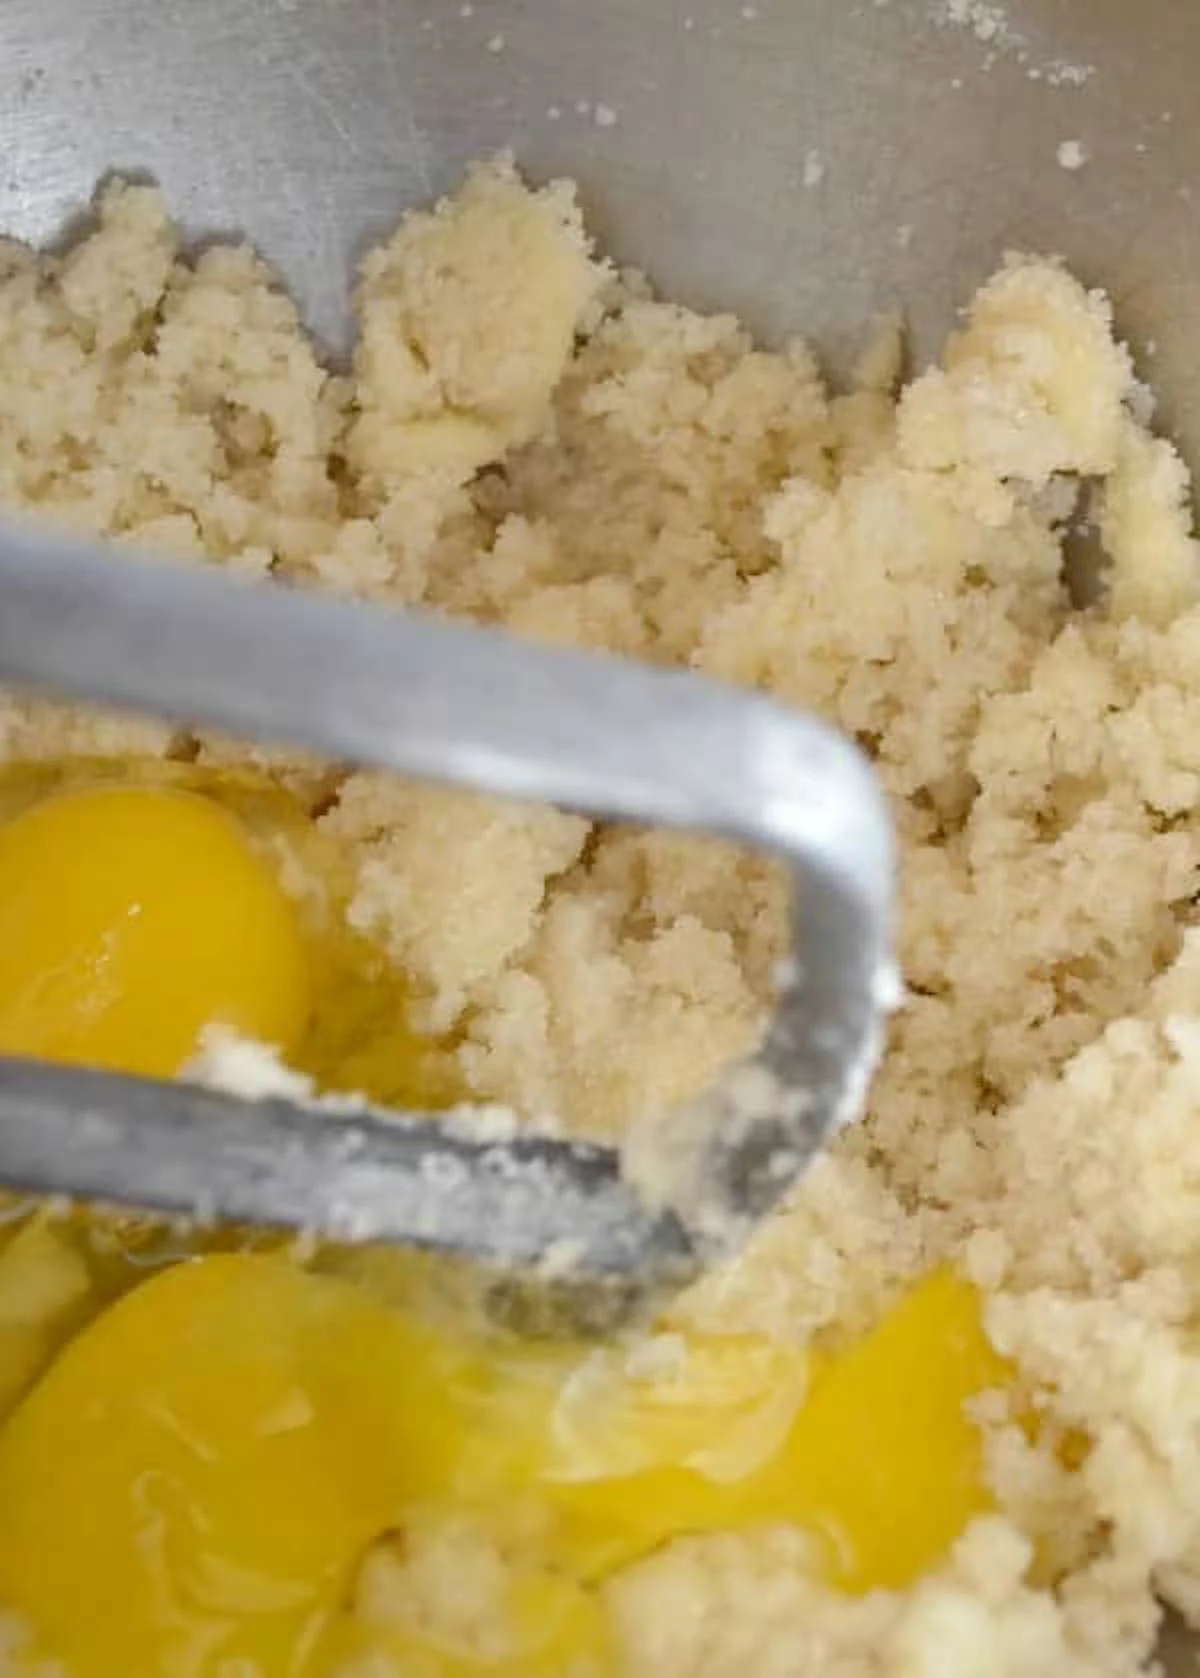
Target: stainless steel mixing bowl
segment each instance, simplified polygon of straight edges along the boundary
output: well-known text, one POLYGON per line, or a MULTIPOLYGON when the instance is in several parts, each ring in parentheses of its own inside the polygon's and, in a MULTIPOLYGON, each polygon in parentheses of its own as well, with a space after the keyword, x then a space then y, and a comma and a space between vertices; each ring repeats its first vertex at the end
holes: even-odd
POLYGON ((769 338, 802 327, 839 367, 869 314, 902 302, 912 318, 917 359, 933 354, 959 306, 1007 248, 1059 253, 1114 298, 1120 323, 1161 394, 1160 418, 1200 463, 1200 190, 1191 173, 1200 149, 1200 7, 1191 0, 418 0, 0 0, 0 227, 36 242, 53 238, 86 204, 98 177, 114 169, 155 175, 194 235, 245 230, 278 265, 332 351, 346 344, 346 292, 355 254, 410 204, 449 187, 468 159, 510 145, 535 177, 568 172, 580 181, 590 222, 615 254, 643 265, 667 292, 699 305, 731 307, 769 338))
POLYGON ((1160 371, 1164 418, 1200 451, 1200 360, 1192 352, 1200 308, 1200 227, 1191 198, 1200 127, 1193 80, 1200 61, 1200 6, 1180 0, 468 0, 0 0, 0 225, 30 239, 50 239, 87 201, 98 175, 117 168, 155 174, 196 234, 245 229, 282 268, 315 326, 334 343, 344 340, 346 289, 353 253, 411 203, 451 185, 466 160, 511 145, 536 176, 567 171, 581 180, 590 220, 617 254, 645 265, 668 292, 699 304, 734 308, 768 336, 804 327, 838 360, 869 312, 902 300, 916 323, 918 354, 933 353, 956 308, 1007 247, 1059 252, 1114 296, 1125 331, 1160 371), (1058 149, 1075 141, 1087 161, 1063 168, 1058 149))

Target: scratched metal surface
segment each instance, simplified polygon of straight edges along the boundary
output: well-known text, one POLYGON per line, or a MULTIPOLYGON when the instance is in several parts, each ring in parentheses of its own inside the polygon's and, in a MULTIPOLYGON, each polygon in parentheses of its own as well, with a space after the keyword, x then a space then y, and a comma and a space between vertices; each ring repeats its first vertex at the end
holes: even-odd
POLYGON ((1200 7, 1185 0, 1019 0, 980 9, 980 29, 935 21, 947 0, 408 0, 0 0, 0 228, 44 241, 85 208, 97 177, 115 169, 156 175, 192 234, 245 231, 279 266, 330 348, 347 343, 347 287, 357 252, 407 205, 451 185, 465 160, 510 145, 536 176, 568 171, 581 181, 590 220, 616 254, 643 264, 666 290, 699 304, 733 306, 767 336, 806 329, 838 366, 865 315, 900 301, 912 317, 918 360, 933 352, 959 304, 1007 247, 1059 252, 1115 298, 1121 323, 1163 394, 1162 417, 1200 461, 1200 230, 1192 168, 1200 150, 1200 7), (1088 159, 1079 170, 1059 166, 1058 147, 1077 141, 1088 159))
POLYGON ((1007 246, 1059 251, 1113 293, 1134 343, 1156 345, 1167 418, 1200 454, 1200 361, 1190 352, 1200 309, 1200 227, 1190 199, 1200 120, 1191 85, 1200 59, 1200 8, 1177 0, 1007 0, 1005 20, 988 41, 967 27, 933 21, 948 0, 604 0, 260 0, 0 0, 0 226, 43 240, 86 203, 97 175, 115 168, 155 173, 196 233, 245 229, 284 270, 313 324, 332 344, 345 343, 347 282, 355 252, 406 204, 449 185, 467 158, 511 144, 537 175, 569 170, 581 179, 591 218, 620 254, 645 264, 665 288, 698 302, 734 306, 769 335, 803 326, 839 360, 856 325, 873 309, 903 300, 915 320, 919 356, 933 351, 957 304, 1007 246), (1079 171, 1059 167, 1055 150, 1076 139, 1090 155, 1079 171), (1068 66, 1088 72, 1081 86, 1062 78, 1068 66))

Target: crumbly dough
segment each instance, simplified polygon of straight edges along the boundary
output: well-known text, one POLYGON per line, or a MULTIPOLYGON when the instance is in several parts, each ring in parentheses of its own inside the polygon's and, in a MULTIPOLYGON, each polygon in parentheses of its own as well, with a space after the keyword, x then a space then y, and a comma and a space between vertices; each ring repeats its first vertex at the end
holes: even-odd
MULTIPOLYGON (((1149 1669, 1161 1597, 1200 1622, 1200 991, 1200 608, 1184 466, 1143 424, 1141 394, 1104 300, 1052 263, 1012 257, 975 300, 941 367, 898 389, 898 329, 886 321, 866 349, 855 388, 831 395, 804 345, 758 351, 735 320, 666 304, 593 257, 569 186, 530 192, 504 158, 474 171, 456 200, 409 219, 362 273, 360 346, 348 377, 326 374, 271 273, 245 248, 186 258, 155 192, 116 185, 101 198, 97 228, 60 259, 0 247, 0 502, 163 551, 403 605, 419 603, 542 637, 693 665, 815 707, 870 746, 892 800, 903 848, 902 960, 909 989, 865 1123, 845 1136, 736 1265, 698 1286, 683 1308, 694 1323, 790 1338, 866 1324, 912 1275, 950 1259, 985 1289, 989 1332, 1049 1407, 1038 1445, 998 1409, 989 1414, 990 1469, 1001 1513, 975 1524, 940 1571, 907 1594, 842 1598, 810 1580, 798 1534, 710 1535, 679 1543, 618 1579, 607 1592, 630 1673, 679 1678, 969 1674, 1114 1678, 1149 1669), (1064 538, 1086 522, 1106 554, 1101 601, 1076 610, 1064 582, 1064 538), (1079 1429, 1094 1443, 1081 1465, 1057 1447, 1079 1429)), ((478 1095, 604 1137, 696 1090, 760 1033, 785 932, 783 885, 771 866, 716 844, 592 827, 577 818, 352 774, 319 817, 358 859, 353 915, 412 977, 429 1027, 457 1033, 461 1073, 478 1095)), ((193 752, 214 763, 252 755, 221 740, 180 740, 159 727, 9 700, 0 711, 3 756, 193 752)), ((274 770, 304 787, 311 765, 270 757, 274 770)))

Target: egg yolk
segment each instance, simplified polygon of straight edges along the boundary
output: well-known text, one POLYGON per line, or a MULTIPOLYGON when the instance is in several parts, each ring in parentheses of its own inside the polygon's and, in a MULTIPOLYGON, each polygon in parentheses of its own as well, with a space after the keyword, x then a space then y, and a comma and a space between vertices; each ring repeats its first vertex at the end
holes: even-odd
POLYGON ((0 826, 0 1051, 159 1077, 175 1076, 198 1049, 205 1026, 219 1024, 290 1053, 302 1038, 309 1010, 309 982, 304 942, 294 906, 236 818, 214 801, 178 788, 107 785, 60 792, 37 803, 0 826))
POLYGON ((791 1522, 814 1535, 814 1564, 831 1583, 855 1590, 907 1584, 939 1560, 968 1520, 988 1507, 977 1432, 964 1410, 971 1396, 1010 1377, 982 1331, 974 1290, 947 1271, 927 1276, 860 1341, 811 1363, 801 1352, 750 1340, 657 1335, 638 1354, 522 1344, 439 1327, 386 1306, 343 1279, 306 1272, 273 1255, 223 1255, 186 1262, 141 1285, 69 1343, 0 1432, 0 1599, 33 1627, 30 1659, 56 1657, 75 1678, 254 1673, 260 1678, 317 1678, 351 1655, 390 1657, 407 1678, 551 1678, 618 1671, 597 1586, 609 1574, 681 1534, 791 1522), (490 1642, 431 1624, 419 1591, 405 1589, 406 1558, 425 1545, 471 1540, 504 1558, 490 1642), (392 1587, 359 1601, 364 1556, 389 1534, 395 1546, 392 1587))

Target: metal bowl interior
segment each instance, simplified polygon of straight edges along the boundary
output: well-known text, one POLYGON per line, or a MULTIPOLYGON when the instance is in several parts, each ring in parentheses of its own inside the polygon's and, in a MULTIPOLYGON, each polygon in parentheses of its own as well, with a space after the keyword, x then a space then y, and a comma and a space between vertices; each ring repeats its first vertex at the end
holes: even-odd
POLYGON ((1165 0, 635 0, 106 0, 4 0, 0 7, 0 229, 35 242, 51 240, 86 207, 98 178, 115 170, 157 177, 191 235, 246 232, 278 266, 332 355, 347 345, 347 294, 357 254, 410 204, 450 187, 467 160, 509 146, 536 178, 567 172, 580 182, 590 223, 615 255, 643 266, 667 293, 698 305, 734 309, 770 340, 803 329, 837 373, 871 313, 902 304, 911 320, 917 363, 932 355, 974 287, 1009 248, 1058 254, 1113 298, 1120 326, 1160 395, 1160 422, 1200 464, 1200 191, 1200 107, 1193 94, 1200 53, 1200 7, 1165 0))
POLYGON ((1192 352, 1200 316, 1200 223, 1190 199, 1200 120, 1191 81, 1200 58, 1200 10, 1172 0, 659 0, 474 0, 3 0, 0 24, 0 228, 30 240, 50 240, 88 201, 98 177, 115 170, 155 175, 196 236, 243 230, 279 265, 313 325, 333 348, 346 342, 346 293, 356 254, 409 204, 451 186, 467 160, 509 146, 536 177, 568 172, 580 181, 591 223, 616 255, 645 267, 666 292, 695 304, 734 309, 770 339, 803 328, 839 366, 871 312, 903 303, 913 323, 918 358, 934 354, 957 309, 1007 248, 1060 254, 1113 296, 1122 326, 1161 390, 1163 423, 1200 454, 1200 360, 1192 352), (1085 164, 1064 168, 1058 148, 1073 141, 1085 164))

